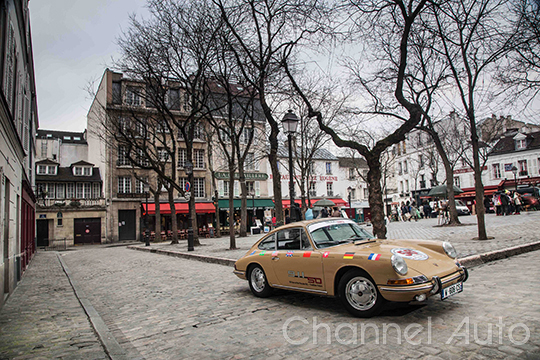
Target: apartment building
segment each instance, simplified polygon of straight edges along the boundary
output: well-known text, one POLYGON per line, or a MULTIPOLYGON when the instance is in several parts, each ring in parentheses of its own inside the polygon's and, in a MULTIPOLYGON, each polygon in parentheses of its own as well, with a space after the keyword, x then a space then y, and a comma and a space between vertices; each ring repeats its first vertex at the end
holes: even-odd
POLYGON ((2 49, 0 59, 0 252, 0 284, 2 291, 0 298, 0 308, 15 288, 35 251, 35 214, 34 175, 35 149, 34 136, 38 122, 33 59, 28 0, 7 0, 0 3, 0 45, 2 49))

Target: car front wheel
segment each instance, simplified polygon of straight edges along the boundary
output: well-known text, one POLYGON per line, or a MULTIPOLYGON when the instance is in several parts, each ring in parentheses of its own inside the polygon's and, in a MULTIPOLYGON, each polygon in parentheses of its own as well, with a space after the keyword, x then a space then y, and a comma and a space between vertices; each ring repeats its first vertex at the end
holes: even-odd
POLYGON ((255 265, 250 268, 249 275, 248 280, 249 278, 249 283, 250 289, 255 296, 264 298, 270 296, 272 293, 272 289, 269 285, 265 274, 263 269, 259 265, 255 265))
POLYGON ((377 315, 380 311, 384 302, 384 300, 380 294, 374 282, 368 274, 361 270, 349 270, 340 280, 338 288, 339 296, 344 306, 353 316, 366 318, 377 315))

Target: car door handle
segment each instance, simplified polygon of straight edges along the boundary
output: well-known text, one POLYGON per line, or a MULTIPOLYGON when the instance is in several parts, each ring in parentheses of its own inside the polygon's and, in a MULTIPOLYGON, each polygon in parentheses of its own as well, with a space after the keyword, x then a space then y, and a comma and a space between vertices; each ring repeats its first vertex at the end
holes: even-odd
POLYGON ((272 260, 277 261, 279 260, 279 257, 278 256, 274 256, 273 255, 272 260))

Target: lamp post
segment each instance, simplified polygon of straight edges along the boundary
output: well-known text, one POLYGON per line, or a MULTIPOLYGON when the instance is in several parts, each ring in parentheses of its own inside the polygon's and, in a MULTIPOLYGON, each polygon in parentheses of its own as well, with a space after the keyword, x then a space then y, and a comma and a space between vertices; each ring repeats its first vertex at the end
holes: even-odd
POLYGON ((253 222, 255 222, 255 209, 254 202, 255 190, 253 187, 250 191, 250 195, 252 196, 252 201, 253 217, 253 222))
POLYGON ((289 177, 290 175, 289 184, 290 210, 289 211, 290 217, 290 221, 293 222, 297 221, 296 217, 296 213, 293 213, 294 195, 294 171, 293 167, 292 146, 292 137, 296 130, 299 120, 295 114, 290 109, 282 120, 282 123, 285 131, 288 135, 289 159, 289 177))
MULTIPOLYGON (((188 212, 188 251, 194 251, 193 226, 192 223, 192 218, 191 209, 189 209, 188 212)), ((192 162, 188 160, 185 165, 184 168, 188 178, 189 187, 185 186, 187 191, 191 191, 191 186, 193 171, 193 164, 192 162)), ((191 199, 191 196, 187 197, 186 197, 190 203, 191 199)))
POLYGON ((513 165, 511 169, 512 172, 514 176, 515 188, 516 193, 517 191, 517 181, 516 177, 518 169, 513 165))
POLYGON ((144 187, 145 194, 146 200, 145 216, 144 225, 145 229, 144 233, 145 241, 145 246, 150 246, 150 240, 148 228, 148 223, 149 225, 148 218, 148 208, 149 188, 149 184, 145 184, 144 187))
POLYGON ((351 196, 352 188, 350 186, 347 188, 348 194, 349 211, 349 215, 352 215, 352 211, 351 210, 352 206, 351 201, 351 196))

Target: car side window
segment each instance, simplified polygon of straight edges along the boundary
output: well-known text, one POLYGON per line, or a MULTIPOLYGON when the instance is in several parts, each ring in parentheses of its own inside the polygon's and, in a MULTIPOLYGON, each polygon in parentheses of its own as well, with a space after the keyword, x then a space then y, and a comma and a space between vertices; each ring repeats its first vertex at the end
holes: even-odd
POLYGON ((301 250, 312 249, 310 244, 307 236, 304 230, 300 228, 294 228, 282 230, 277 233, 277 250, 301 250))
POLYGON ((258 246, 259 249, 264 250, 274 250, 275 248, 275 234, 272 234, 265 239, 260 242, 258 246))

